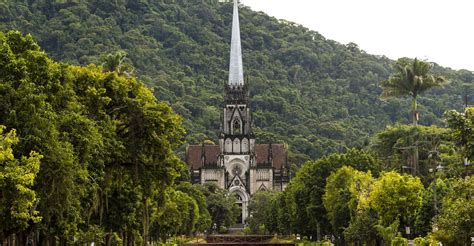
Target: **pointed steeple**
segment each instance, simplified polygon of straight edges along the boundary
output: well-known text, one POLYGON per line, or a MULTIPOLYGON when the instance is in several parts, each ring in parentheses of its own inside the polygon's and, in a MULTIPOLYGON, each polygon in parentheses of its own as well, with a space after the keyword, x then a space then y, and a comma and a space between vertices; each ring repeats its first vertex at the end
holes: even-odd
POLYGON ((232 31, 231 45, 230 56, 229 75, 229 79, 228 84, 233 86, 238 85, 244 85, 243 69, 242 54, 241 50, 240 27, 239 23, 238 0, 234 0, 233 14, 232 31))

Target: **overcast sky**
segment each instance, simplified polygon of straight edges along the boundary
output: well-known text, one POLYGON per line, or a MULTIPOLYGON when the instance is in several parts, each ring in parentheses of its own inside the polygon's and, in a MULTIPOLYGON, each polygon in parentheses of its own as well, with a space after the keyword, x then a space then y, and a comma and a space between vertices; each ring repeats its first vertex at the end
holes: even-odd
POLYGON ((440 64, 455 69, 466 69, 474 71, 474 0, 241 0, 241 2, 255 10, 264 12, 279 19, 284 19, 298 23, 313 30, 317 31, 327 38, 345 44, 352 42, 358 44, 360 48, 371 54, 384 55, 392 59, 396 59, 400 57, 416 57, 440 64))

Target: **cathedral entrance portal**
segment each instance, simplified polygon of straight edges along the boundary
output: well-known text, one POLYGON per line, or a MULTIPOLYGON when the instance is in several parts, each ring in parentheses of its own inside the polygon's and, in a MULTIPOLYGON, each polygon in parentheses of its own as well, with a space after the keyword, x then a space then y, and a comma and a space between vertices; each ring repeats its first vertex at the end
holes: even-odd
POLYGON ((239 208, 239 212, 236 219, 236 224, 243 224, 243 212, 242 207, 243 209, 242 202, 242 197, 241 199, 240 195, 236 194, 237 204, 239 208))
POLYGON ((236 203, 239 208, 240 208, 240 212, 238 215, 236 219, 236 224, 244 224, 247 217, 247 208, 249 200, 249 196, 245 190, 244 190, 240 187, 232 187, 229 191, 229 193, 235 196, 237 201, 236 203))

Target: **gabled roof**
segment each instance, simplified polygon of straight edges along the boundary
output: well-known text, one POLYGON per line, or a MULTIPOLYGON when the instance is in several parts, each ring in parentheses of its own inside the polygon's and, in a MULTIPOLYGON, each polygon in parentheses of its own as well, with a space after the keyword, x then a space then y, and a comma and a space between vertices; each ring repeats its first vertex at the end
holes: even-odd
POLYGON ((255 151, 257 162, 257 166, 262 165, 269 164, 270 162, 270 154, 272 158, 273 167, 276 169, 280 169, 287 164, 287 151, 286 147, 282 144, 257 144, 255 147, 255 151))
POLYGON ((204 164, 210 164, 217 165, 218 154, 219 155, 220 154, 220 150, 218 145, 190 145, 187 150, 186 154, 186 158, 185 160, 189 166, 193 169, 197 169, 201 168, 204 164))
MULTIPOLYGON (((257 144, 255 147, 255 152, 257 164, 257 167, 270 165, 271 162, 274 169, 281 169, 282 167, 287 166, 287 150, 284 144, 257 144)), ((190 168, 194 169, 198 169, 206 165, 217 165, 218 157, 220 153, 220 149, 218 145, 189 145, 187 151, 185 160, 190 168)))

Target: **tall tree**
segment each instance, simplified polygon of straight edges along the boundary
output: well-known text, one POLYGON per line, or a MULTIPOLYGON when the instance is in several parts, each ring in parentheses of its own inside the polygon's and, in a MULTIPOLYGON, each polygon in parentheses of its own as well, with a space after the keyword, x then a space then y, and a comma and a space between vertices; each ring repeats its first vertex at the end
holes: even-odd
MULTIPOLYGON (((381 86, 383 90, 381 96, 382 98, 395 97, 401 97, 408 96, 412 97, 412 116, 413 126, 417 127, 419 115, 417 111, 417 97, 422 93, 434 87, 440 86, 448 82, 443 76, 430 75, 428 74, 433 66, 432 64, 418 59, 416 58, 413 60, 406 58, 399 58, 395 64, 396 73, 394 74, 388 79, 381 82, 381 86)), ((415 175, 418 171, 418 162, 419 156, 416 144, 413 153, 413 160, 414 164, 413 171, 415 175)))
POLYGON ((248 207, 248 212, 252 215, 248 220, 249 227, 253 233, 262 234, 268 233, 274 224, 274 216, 272 207, 273 203, 276 198, 277 193, 270 191, 260 191, 253 195, 248 207))
MULTIPOLYGON (((109 73, 94 65, 83 67, 61 64, 49 59, 29 35, 25 36, 18 32, 13 31, 5 34, 0 32, 0 111, 0 123, 16 129, 21 137, 15 149, 17 156, 28 156, 31 151, 36 151, 43 156, 41 167, 35 180, 34 190, 39 198, 37 207, 42 219, 39 224, 30 223, 28 229, 38 229, 42 243, 55 244, 58 237, 63 245, 76 240, 86 241, 92 235, 105 234, 107 244, 111 236, 120 234, 123 242, 130 243, 148 240, 150 226, 154 221, 153 212, 174 199, 186 200, 188 196, 180 195, 173 197, 168 195, 176 177, 186 168, 173 151, 182 144, 184 130, 181 125, 181 118, 165 103, 160 103, 143 83, 130 76, 123 76, 115 71, 109 73)), ((188 220, 186 229, 193 228, 195 220, 188 220)))
MULTIPOLYGON (((19 140, 14 129, 4 134, 5 126, 0 125, 0 218, 0 241, 5 245, 4 239, 12 234, 21 232, 27 228, 30 223, 38 223, 41 219, 39 212, 35 209, 38 202, 36 192, 32 189, 35 179, 40 167, 40 159, 43 157, 33 150, 28 157, 15 158, 14 153, 14 146, 18 144, 19 140)), ((26 242, 19 238, 19 244, 26 244, 26 242)))
POLYGON ((440 214, 434 218, 434 224, 437 230, 434 234, 435 238, 439 240, 444 244, 449 245, 469 245, 472 236, 474 232, 474 179, 471 177, 465 177, 467 178, 454 180, 453 184, 452 191, 447 194, 442 201, 442 206, 440 214))
POLYGON ((416 58, 413 60, 406 58, 399 58, 395 64, 396 73, 394 74, 388 79, 381 82, 381 86, 383 90, 381 96, 382 98, 395 97, 401 97, 408 96, 412 97, 412 115, 413 125, 417 126, 418 121, 417 102, 417 97, 422 93, 434 87, 440 86, 448 82, 444 77, 428 74, 433 66, 432 64, 418 59, 416 58))
POLYGON ((469 160, 474 160, 474 107, 467 107, 464 113, 460 113, 453 110, 445 113, 445 118, 447 122, 449 127, 451 128, 452 134, 456 143, 460 148, 465 158, 469 160))
POLYGON ((323 196, 323 204, 327 212, 328 219, 333 228, 333 231, 337 239, 338 243, 342 245, 345 244, 344 234, 343 233, 348 226, 351 219, 356 217, 357 207, 360 199, 362 199, 361 189, 363 185, 362 182, 365 184, 373 182, 373 179, 370 173, 366 173, 358 171, 351 167, 343 166, 327 178, 327 182, 325 188, 325 192, 323 196))
POLYGON ((371 208, 378 213, 380 228, 387 228, 397 221, 399 221, 401 225, 406 226, 413 225, 416 213, 422 204, 422 197, 424 188, 419 178, 408 175, 401 175, 395 172, 386 172, 373 184, 369 197, 369 203, 371 208))

